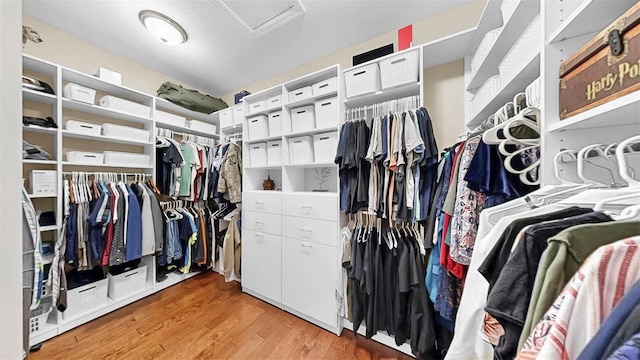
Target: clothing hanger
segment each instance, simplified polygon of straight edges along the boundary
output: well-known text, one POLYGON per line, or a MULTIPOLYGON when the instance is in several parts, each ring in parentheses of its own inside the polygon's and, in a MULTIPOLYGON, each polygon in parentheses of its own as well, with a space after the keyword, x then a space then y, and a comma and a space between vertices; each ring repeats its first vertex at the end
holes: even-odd
POLYGON ((618 164, 620 176, 630 187, 635 187, 640 186, 640 181, 636 180, 629 175, 627 170, 628 166, 627 161, 625 154, 625 149, 630 148, 631 144, 640 143, 640 135, 636 135, 622 141, 616 149, 616 157, 618 164))

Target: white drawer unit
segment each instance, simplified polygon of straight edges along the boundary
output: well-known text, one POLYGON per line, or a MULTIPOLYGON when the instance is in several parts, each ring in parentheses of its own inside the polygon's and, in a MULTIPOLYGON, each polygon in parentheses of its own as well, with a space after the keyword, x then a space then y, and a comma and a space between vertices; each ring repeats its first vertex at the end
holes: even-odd
POLYGON ((272 109, 280 107, 282 104, 282 95, 278 95, 267 99, 267 109, 272 109))
POLYGON ((233 107, 233 125, 235 126, 240 125, 243 123, 244 119, 244 111, 242 103, 233 107))
POLYGON ((88 164, 104 164, 104 154, 100 153, 81 151, 68 151, 66 154, 66 160, 71 163, 88 164))
POLYGON ((79 287, 67 291, 67 309, 61 313, 64 320, 69 320, 104 306, 108 303, 108 279, 104 279, 79 287))
POLYGON ((336 272, 338 267, 337 260, 337 251, 334 247, 283 237, 282 242, 282 303, 284 307, 292 309, 321 322, 333 328, 337 327, 337 317, 334 297, 336 272))
POLYGON ((338 198, 337 194, 283 194, 282 203, 282 214, 285 215, 332 221, 338 221, 338 198))
POLYGON ((89 88, 73 83, 69 83, 64 86, 63 91, 63 97, 73 100, 90 104, 94 105, 95 101, 96 90, 89 88))
POLYGON ((339 119, 339 109, 338 100, 337 96, 332 98, 320 100, 315 102, 314 106, 315 112, 315 124, 317 128, 321 129, 333 126, 337 126, 339 119))
POLYGON ((65 124, 66 130, 76 133, 80 134, 84 134, 94 136, 101 136, 102 126, 95 124, 74 120, 68 120, 65 124))
POLYGON ((374 93, 380 90, 380 71, 377 63, 366 65, 351 69, 344 72, 346 95, 347 98, 359 96, 374 93))
POLYGON ((381 89, 384 90, 404 85, 418 82, 419 78, 419 66, 420 62, 419 57, 420 53, 418 49, 399 54, 380 61, 380 69, 381 89))
POLYGON ((324 80, 312 85, 312 92, 314 96, 318 96, 330 93, 337 91, 338 83, 338 77, 334 77, 329 79, 324 80))
POLYGON ((256 143, 249 145, 249 158, 251 166, 263 166, 267 165, 267 154, 266 143, 256 143))
POLYGON ((281 290, 282 280, 281 265, 282 259, 281 240, 280 236, 272 235, 253 231, 245 228, 242 235, 242 286, 244 290, 248 290, 262 296, 279 303, 281 302, 281 290))
POLYGON ((259 115, 261 116, 256 116, 248 119, 248 135, 249 139, 253 140, 257 139, 261 139, 269 136, 269 126, 267 116, 263 115, 259 115))
POLYGON ((277 112, 273 112, 268 115, 268 121, 269 135, 272 136, 280 136, 282 133, 282 113, 283 112, 279 111, 277 112))
POLYGON ((243 215, 242 224, 244 228, 251 230, 270 234, 275 235, 282 235, 282 228, 281 215, 250 211, 243 211, 243 215))
POLYGON ((291 124, 292 132, 296 133, 297 132, 305 131, 314 129, 316 126, 315 122, 314 107, 313 105, 292 109, 291 112, 291 124))
POLYGON ((186 119, 185 117, 166 112, 159 110, 155 110, 154 116, 157 122, 179 126, 183 127, 186 126, 186 119))
POLYGON ((280 214, 282 211, 282 193, 273 191, 269 192, 265 191, 258 191, 254 192, 248 191, 243 191, 242 208, 246 211, 253 211, 270 213, 275 214, 280 214))
POLYGON ((104 151, 104 163, 107 165, 118 165, 137 166, 141 168, 146 168, 151 166, 151 156, 147 154, 137 153, 122 152, 110 151, 104 151))
POLYGON ((307 86, 289 92, 289 103, 310 98, 313 94, 311 86, 307 86))
POLYGON ((102 135, 108 137, 131 140, 135 141, 144 142, 150 142, 150 133, 148 130, 119 125, 107 123, 102 124, 102 135))
POLYGON ((314 146, 314 156, 315 162, 326 163, 333 162, 336 154, 338 141, 338 136, 337 132, 333 132, 329 133, 318 134, 313 136, 314 146))
POLYGON ((220 111, 219 116, 220 122, 220 126, 223 130, 225 128, 232 127, 234 124, 234 117, 233 110, 235 110, 235 108, 227 108, 227 109, 220 111))
POLYGON ((108 290, 108 297, 115 300, 123 298, 144 290, 147 276, 147 266, 141 266, 141 267, 116 275, 108 274, 109 283, 108 290))
POLYGON ((304 136, 302 137, 292 138, 288 140, 289 142, 289 154, 290 164, 305 164, 314 162, 313 142, 313 138, 310 136, 304 136))
POLYGON ((267 109, 267 104, 266 100, 261 100, 263 101, 258 101, 254 103, 249 103, 248 106, 249 110, 248 112, 249 114, 253 114, 258 113, 267 109))
POLYGON ((267 142, 267 165, 272 166, 277 166, 282 164, 282 140, 274 141, 267 142))
POLYGON ((325 245, 336 247, 338 243, 337 222, 289 216, 282 216, 282 236, 325 245))

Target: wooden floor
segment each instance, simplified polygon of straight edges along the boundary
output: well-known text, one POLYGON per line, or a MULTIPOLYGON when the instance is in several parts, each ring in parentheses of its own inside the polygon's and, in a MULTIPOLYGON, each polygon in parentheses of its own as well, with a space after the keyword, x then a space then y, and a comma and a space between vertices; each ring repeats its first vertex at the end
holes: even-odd
POLYGON ((41 350, 30 354, 29 360, 50 359, 181 359, 304 359, 412 359, 406 355, 359 336, 356 340, 351 332, 345 330, 340 337, 241 292, 239 283, 225 283, 221 276, 211 271, 197 276, 63 334, 44 343, 41 350))

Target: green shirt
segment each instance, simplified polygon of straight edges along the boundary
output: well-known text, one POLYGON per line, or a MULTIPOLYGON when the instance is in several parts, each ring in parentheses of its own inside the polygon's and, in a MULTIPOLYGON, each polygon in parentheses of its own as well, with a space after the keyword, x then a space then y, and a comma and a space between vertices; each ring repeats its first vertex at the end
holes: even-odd
POLYGON ((181 169, 181 174, 179 196, 188 196, 191 194, 192 170, 196 163, 194 149, 190 144, 181 143, 181 149, 183 156, 185 162, 181 169))

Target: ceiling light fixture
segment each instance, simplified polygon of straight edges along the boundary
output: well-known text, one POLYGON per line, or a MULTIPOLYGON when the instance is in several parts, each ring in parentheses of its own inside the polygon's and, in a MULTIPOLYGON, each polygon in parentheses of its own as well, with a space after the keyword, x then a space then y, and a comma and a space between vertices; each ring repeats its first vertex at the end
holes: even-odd
POLYGON ((186 32, 177 22, 165 15, 155 11, 149 10, 144 10, 139 13, 139 18, 141 22, 151 34, 156 39, 166 45, 171 46, 175 46, 187 41, 188 37, 186 32))

